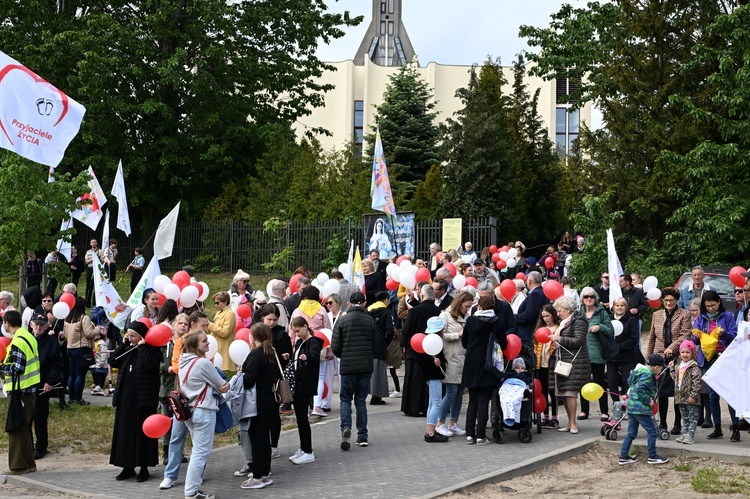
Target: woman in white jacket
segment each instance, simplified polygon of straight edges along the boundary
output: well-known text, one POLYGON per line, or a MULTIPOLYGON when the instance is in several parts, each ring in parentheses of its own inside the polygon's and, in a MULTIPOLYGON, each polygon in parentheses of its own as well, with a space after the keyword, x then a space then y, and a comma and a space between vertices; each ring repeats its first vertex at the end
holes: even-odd
POLYGON ((185 486, 185 497, 208 498, 215 497, 206 494, 199 490, 207 460, 212 451, 217 412, 219 408, 217 399, 213 394, 214 389, 226 394, 230 385, 220 377, 213 364, 205 358, 209 345, 206 333, 202 331, 196 331, 185 335, 183 339, 182 352, 180 356, 180 377, 181 389, 193 410, 192 417, 185 422, 191 436, 193 447, 187 471, 185 486))

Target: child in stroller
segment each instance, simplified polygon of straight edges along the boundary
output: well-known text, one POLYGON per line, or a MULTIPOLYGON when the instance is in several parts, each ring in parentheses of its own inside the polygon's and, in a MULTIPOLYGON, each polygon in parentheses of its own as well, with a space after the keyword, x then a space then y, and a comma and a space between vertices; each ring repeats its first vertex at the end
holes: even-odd
MULTIPOLYGON (((502 427, 517 431, 519 440, 523 443, 528 443, 532 440, 531 430, 533 423, 534 411, 533 413, 534 396, 533 373, 527 370, 527 365, 534 365, 527 362, 522 355, 509 363, 510 369, 506 369, 505 380, 499 390, 500 419, 502 427)), ((502 438, 499 428, 492 433, 495 441, 501 444, 502 438)), ((541 415, 537 415, 539 420, 539 433, 541 433, 541 415)))

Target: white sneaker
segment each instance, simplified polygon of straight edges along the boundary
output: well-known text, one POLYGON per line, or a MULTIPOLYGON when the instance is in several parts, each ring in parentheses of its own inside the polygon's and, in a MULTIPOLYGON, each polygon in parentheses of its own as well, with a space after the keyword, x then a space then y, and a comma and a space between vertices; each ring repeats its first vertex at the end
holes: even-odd
POLYGON ((298 458, 303 455, 303 451, 300 449, 298 449, 293 455, 289 457, 289 460, 293 462, 298 458))
POLYGON ((328 414, 321 409, 316 407, 312 410, 311 415, 319 417, 328 417, 328 414))
POLYGON ((311 463, 315 461, 315 458, 314 453, 310 452, 312 453, 303 453, 296 459, 292 461, 295 465, 299 465, 304 464, 311 463))
POLYGON ((402 393, 399 391, 395 391, 394 389, 394 391, 390 393, 389 397, 392 398, 400 398, 402 397, 402 393))
POLYGON ((435 431, 441 435, 448 437, 449 437, 453 436, 453 432, 446 427, 445 424, 442 424, 435 428, 435 431))
POLYGON ((173 480, 167 477, 166 476, 160 484, 159 488, 163 490, 169 489, 174 486, 178 484, 180 482, 177 480, 173 480))
POLYGON ((466 431, 459 427, 460 426, 456 423, 457 424, 451 425, 448 428, 453 434, 462 436, 466 435, 466 431))
POLYGON ((272 448, 271 458, 274 459, 279 458, 281 457, 280 452, 278 449, 279 448, 272 448))
POLYGON ((96 396, 105 396, 106 394, 106 392, 98 385, 90 391, 91 395, 96 396))

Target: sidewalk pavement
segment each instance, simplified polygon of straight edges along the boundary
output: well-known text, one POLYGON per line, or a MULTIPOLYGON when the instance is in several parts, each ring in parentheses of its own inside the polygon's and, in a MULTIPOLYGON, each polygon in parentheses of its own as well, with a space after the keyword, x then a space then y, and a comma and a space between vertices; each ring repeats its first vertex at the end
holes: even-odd
MULTIPOLYGON (((498 481, 522 474, 583 452, 599 441, 617 452, 627 430, 626 421, 617 442, 606 442, 600 434, 601 423, 595 419, 580 421, 578 436, 547 429, 540 436, 534 429, 532 443, 520 443, 514 431, 505 430, 503 445, 468 446, 463 436, 453 436, 448 443, 424 443, 425 418, 406 418, 400 411, 400 399, 386 399, 387 406, 368 406, 369 447, 359 448, 354 443, 349 451, 341 451, 338 412, 338 396, 334 393, 333 410, 326 419, 313 417, 313 445, 316 459, 314 463, 296 466, 287 459, 299 446, 297 430, 283 432, 280 441, 281 458, 272 461, 273 485, 262 490, 265 497, 427 497, 439 495, 461 488, 498 481)), ((165 467, 150 468, 152 479, 141 484, 131 480, 119 483, 113 479, 120 469, 105 464, 99 469, 76 472, 58 472, 47 468, 41 459, 38 473, 8 479, 16 483, 83 496, 114 497, 148 497, 171 498, 183 497, 186 465, 182 466, 179 486, 161 492, 158 487, 165 467)), ((220 498, 240 495, 242 479, 232 475, 245 464, 239 445, 231 445, 214 451, 205 470, 203 490, 220 498)), ((657 442, 659 452, 671 456, 688 453, 695 453, 740 461, 750 461, 750 434, 742 433, 742 442, 730 443, 728 437, 717 441, 705 440, 709 430, 698 429, 694 446, 685 446, 671 440, 657 442)), ((645 435, 642 429, 634 444, 646 448, 645 435)), ((465 405, 459 423, 465 422, 465 405)), ((110 400, 103 397, 86 397, 91 399, 110 400)))

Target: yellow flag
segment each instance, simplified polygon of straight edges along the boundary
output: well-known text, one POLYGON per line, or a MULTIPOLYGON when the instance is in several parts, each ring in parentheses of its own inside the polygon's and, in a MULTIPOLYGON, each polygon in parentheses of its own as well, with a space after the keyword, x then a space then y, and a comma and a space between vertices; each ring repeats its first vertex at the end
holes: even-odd
POLYGON ((361 257, 359 248, 357 245, 356 250, 352 264, 352 274, 353 284, 357 286, 361 290, 363 290, 365 284, 361 257))

